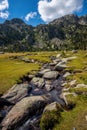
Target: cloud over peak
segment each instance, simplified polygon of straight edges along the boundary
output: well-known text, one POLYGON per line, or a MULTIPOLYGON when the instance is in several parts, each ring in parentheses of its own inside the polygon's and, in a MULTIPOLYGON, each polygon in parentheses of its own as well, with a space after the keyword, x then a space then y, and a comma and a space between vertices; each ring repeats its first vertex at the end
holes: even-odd
POLYGON ((9 8, 8 0, 0 0, 0 11, 4 10, 9 8))
POLYGON ((9 6, 8 0, 0 0, 0 18, 5 19, 7 19, 9 15, 9 12, 6 10, 10 7, 9 6))
POLYGON ((31 12, 29 13, 25 16, 25 20, 28 21, 36 16, 37 16, 37 12, 31 12))
POLYGON ((83 0, 40 0, 38 3, 38 11, 41 16, 41 19, 46 22, 49 22, 55 19, 65 15, 74 13, 74 12, 78 11, 82 8, 83 4, 83 0))
POLYGON ((9 12, 7 11, 5 12, 0 12, 0 18, 7 19, 9 15, 9 12))

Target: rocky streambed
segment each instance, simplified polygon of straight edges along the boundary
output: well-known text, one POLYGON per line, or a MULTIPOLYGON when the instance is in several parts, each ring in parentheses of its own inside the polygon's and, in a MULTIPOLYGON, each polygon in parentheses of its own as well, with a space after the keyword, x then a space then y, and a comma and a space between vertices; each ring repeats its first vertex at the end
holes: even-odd
MULTIPOLYGON (((74 57, 62 58, 61 55, 57 55, 57 56, 53 58, 51 63, 44 64, 40 71, 35 75, 27 75, 27 77, 24 81, 23 83, 14 85, 7 93, 2 96, 2 97, 15 104, 16 105, 6 108, 7 113, 1 123, 1 130, 40 130, 39 123, 41 116, 46 106, 55 102, 56 103, 61 105, 62 106, 66 106, 67 104, 67 102, 64 95, 62 91, 63 91, 64 87, 63 88, 65 81, 66 83, 66 76, 69 75, 69 72, 67 72, 67 63, 70 59, 71 60, 77 57, 74 57)), ((53 106, 52 104, 51 107, 53 106)))

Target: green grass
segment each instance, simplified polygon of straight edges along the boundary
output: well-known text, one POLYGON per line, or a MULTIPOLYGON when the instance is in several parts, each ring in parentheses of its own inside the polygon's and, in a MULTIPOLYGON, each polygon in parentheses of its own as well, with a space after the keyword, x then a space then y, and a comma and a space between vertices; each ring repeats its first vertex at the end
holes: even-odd
POLYGON ((73 55, 78 57, 77 58, 67 63, 69 64, 66 64, 70 67, 68 68, 69 72, 71 69, 71 71, 76 73, 74 74, 73 74, 67 77, 67 80, 77 80, 78 83, 82 83, 87 84, 87 70, 84 69, 87 69, 87 52, 85 51, 77 51, 79 52, 73 55), (81 71, 83 72, 78 72, 81 71))
POLYGON ((40 62, 44 63, 48 63, 51 62, 50 58, 48 57, 53 56, 55 56, 59 53, 57 52, 35 52, 31 53, 33 55, 27 56, 26 57, 26 58, 33 59, 40 62))
POLYGON ((34 52, 28 53, 28 52, 26 53, 9 53, 1 54, 0 57, 0 93, 4 93, 5 92, 21 78, 19 77, 23 77, 22 76, 27 74, 28 72, 33 73, 32 71, 36 71, 40 69, 39 68, 42 66, 38 63, 26 63, 22 61, 18 60, 11 60, 10 57, 20 56, 27 57, 30 59, 34 59, 42 63, 46 63, 51 61, 49 57, 52 56, 54 56, 58 53, 56 52, 34 52), (29 54, 31 55, 28 55, 29 54))
MULTIPOLYGON (((66 87, 70 87, 69 92, 74 92, 78 94, 76 97, 72 96, 73 95, 67 96, 67 98, 68 102, 72 102, 76 104, 74 108, 73 109, 69 111, 65 111, 61 113, 62 120, 59 124, 55 125, 54 129, 52 130, 73 130, 75 128, 77 130, 87 130, 87 122, 86 118, 87 114, 87 97, 86 92, 87 94, 87 88, 79 87, 81 88, 75 88, 71 87, 68 83, 66 87)), ((87 84, 87 69, 86 71, 87 67, 87 51, 77 51, 79 52, 72 55, 72 53, 70 52, 68 52, 69 56, 77 56, 77 58, 71 61, 69 61, 67 65, 69 66, 68 70, 72 72, 72 74, 66 78, 67 82, 69 82, 73 80, 77 80, 76 84, 77 84, 81 83, 80 84, 84 83, 82 84, 87 84)))
POLYGON ((0 59, 0 93, 2 93, 8 90, 10 86, 11 87, 13 84, 17 83, 16 82, 20 77, 28 72, 32 72, 32 70, 38 70, 39 68, 39 64, 30 63, 28 64, 23 62, 13 61, 15 60, 4 59, 0 59))
POLYGON ((87 121, 85 117, 86 115, 87 117, 87 96, 82 96, 82 95, 77 97, 69 96, 68 95, 68 100, 71 101, 72 101, 76 104, 75 108, 74 108, 70 111, 65 111, 61 113, 62 119, 62 121, 60 123, 55 126, 53 130, 73 130, 73 128, 76 128, 76 130, 87 130, 87 121))

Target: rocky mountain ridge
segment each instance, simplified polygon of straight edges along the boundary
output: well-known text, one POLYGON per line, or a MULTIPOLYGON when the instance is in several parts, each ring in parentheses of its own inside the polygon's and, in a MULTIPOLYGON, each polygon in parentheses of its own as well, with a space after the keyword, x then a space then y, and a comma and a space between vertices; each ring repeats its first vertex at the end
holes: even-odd
POLYGON ((66 16, 59 18, 48 24, 42 24, 35 27, 25 24, 21 19, 15 18, 9 21, 10 20, 6 20, 3 24, 0 24, 0 46, 1 50, 14 51, 24 51, 33 50, 37 50, 41 49, 44 50, 69 49, 86 49, 87 45, 87 15, 79 17, 75 15, 66 15, 66 16))

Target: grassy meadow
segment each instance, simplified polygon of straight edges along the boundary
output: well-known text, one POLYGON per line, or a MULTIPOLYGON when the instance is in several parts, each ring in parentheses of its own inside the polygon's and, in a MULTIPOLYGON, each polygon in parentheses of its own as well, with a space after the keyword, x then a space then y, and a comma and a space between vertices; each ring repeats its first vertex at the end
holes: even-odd
POLYGON ((28 73, 33 73, 31 72, 39 70, 42 64, 38 63, 40 62, 43 63, 49 62, 51 61, 49 57, 52 55, 54 56, 58 53, 56 52, 34 52, 28 53, 28 52, 26 53, 10 53, 0 54, 0 93, 4 93, 5 92, 21 78, 19 77, 23 77, 22 76, 27 74, 28 73), (11 57, 15 57, 16 56, 22 56, 24 58, 33 59, 37 61, 39 61, 35 63, 26 63, 23 61, 16 59, 11 59, 11 57))
MULTIPOLYGON (((67 71, 71 72, 71 75, 66 78, 66 81, 69 82, 73 80, 76 80, 76 84, 75 85, 79 84, 83 84, 87 85, 87 51, 77 51, 77 53, 73 53, 70 51, 66 52, 62 52, 40 52, 14 53, 10 53, 0 54, 0 93, 4 93, 18 81, 22 76, 28 74, 26 73, 31 73, 36 72, 40 69, 43 64, 44 63, 51 62, 50 57, 51 56, 55 56, 59 53, 61 53, 63 58, 67 57, 76 56, 76 59, 74 59, 68 62, 67 65, 68 66, 67 71), (33 63, 26 63, 23 61, 14 58, 15 56, 19 56, 17 57, 23 56, 21 57, 28 59, 32 59, 36 61, 33 63)), ((73 129, 80 130, 87 130, 87 94, 83 94, 86 93, 87 93, 87 88, 79 87, 81 88, 70 87, 69 83, 68 85, 64 87, 70 88, 69 91, 70 92, 79 93, 79 95, 78 96, 68 95, 67 98, 68 102, 71 102, 75 104, 75 106, 72 110, 68 111, 64 110, 65 111, 61 112, 61 116, 62 120, 54 126, 53 130, 75 130, 73 129)), ((57 119, 56 115, 52 115, 57 119)), ((54 112, 53 114, 55 114, 54 112)))

